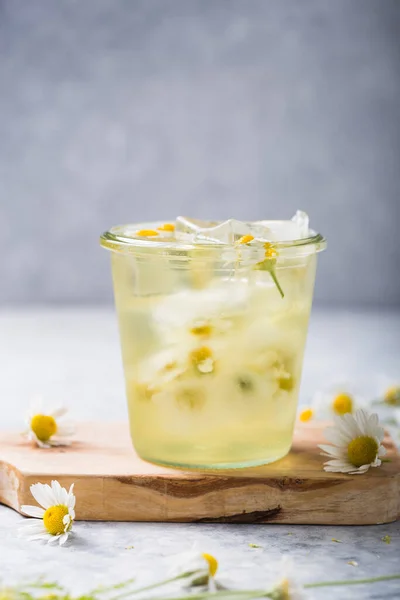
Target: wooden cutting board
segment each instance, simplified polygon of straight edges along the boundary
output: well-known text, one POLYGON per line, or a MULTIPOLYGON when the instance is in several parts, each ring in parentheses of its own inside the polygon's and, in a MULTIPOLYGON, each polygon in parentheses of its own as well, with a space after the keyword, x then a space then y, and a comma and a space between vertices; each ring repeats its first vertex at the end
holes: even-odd
POLYGON ((373 524, 390 522, 400 518, 400 457, 391 438, 386 437, 385 443, 390 461, 364 475, 348 476, 323 472, 323 459, 317 446, 323 439, 321 425, 304 425, 296 430, 292 451, 287 457, 273 464, 255 468, 213 472, 185 471, 164 468, 140 460, 132 449, 127 424, 113 423, 85 423, 79 428, 74 444, 68 448, 40 449, 23 440, 19 434, 0 433, 0 501, 18 511, 23 504, 35 504, 29 489, 31 484, 38 482, 49 483, 55 478, 65 487, 75 482, 77 520, 86 520, 239 523, 373 524))

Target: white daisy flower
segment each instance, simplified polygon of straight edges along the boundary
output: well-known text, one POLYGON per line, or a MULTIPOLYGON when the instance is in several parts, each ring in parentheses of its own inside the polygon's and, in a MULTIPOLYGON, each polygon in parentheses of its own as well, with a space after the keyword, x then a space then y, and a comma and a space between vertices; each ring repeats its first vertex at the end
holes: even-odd
POLYGON ((67 540, 71 531, 75 515, 75 503, 76 499, 73 490, 74 485, 73 483, 68 491, 60 485, 58 481, 52 481, 51 485, 38 483, 31 485, 30 490, 34 498, 42 508, 30 505, 21 505, 21 511, 32 518, 29 524, 19 529, 20 536, 31 540, 43 540, 50 544, 58 541, 62 546, 67 540))
POLYGON ((293 562, 287 557, 283 557, 281 564, 281 577, 277 583, 276 583, 271 592, 268 593, 268 598, 275 600, 305 600, 306 596, 304 591, 304 587, 298 582, 293 574, 294 572, 293 562))
POLYGON ((339 417, 334 417, 335 426, 326 428, 324 434, 326 439, 334 445, 323 444, 318 446, 323 450, 323 455, 332 458, 324 464, 324 471, 335 472, 340 472, 352 474, 363 474, 371 467, 377 467, 381 465, 380 458, 386 454, 386 450, 381 444, 384 437, 384 430, 379 425, 378 414, 369 414, 365 409, 360 409, 353 415, 349 413, 339 417))
POLYGON ((397 379, 384 376, 380 376, 376 386, 377 390, 376 391, 377 401, 391 408, 396 407, 400 408, 400 379, 397 379))
POLYGON ((368 402, 359 387, 345 380, 336 382, 321 389, 316 392, 313 398, 310 406, 304 407, 299 411, 299 420, 304 423, 313 419, 324 420, 331 419, 335 416, 341 416, 348 413, 354 414, 356 410, 367 406, 368 402))
POLYGON ((63 423, 59 421, 66 413, 67 409, 62 406, 55 407, 51 409, 45 406, 41 398, 37 397, 32 399, 29 411, 26 419, 27 429, 24 433, 32 441, 42 448, 48 448, 52 446, 70 445, 71 441, 67 439, 74 434, 75 430, 72 424, 67 422, 63 423))
POLYGON ((194 544, 191 550, 173 557, 172 562, 171 576, 177 576, 181 575, 182 579, 185 579, 188 587, 206 586, 208 591, 212 592, 216 591, 215 575, 218 569, 218 560, 212 555, 207 553, 203 553, 198 550, 197 544, 194 544))
POLYGON ((234 282, 224 282, 223 286, 212 285, 203 290, 188 291, 186 290, 170 296, 160 302, 155 306, 153 314, 155 327, 166 343, 176 344, 178 339, 190 343, 217 335, 225 335, 231 328, 234 320, 240 318, 247 306, 248 300, 248 289, 244 282, 240 281, 234 282))

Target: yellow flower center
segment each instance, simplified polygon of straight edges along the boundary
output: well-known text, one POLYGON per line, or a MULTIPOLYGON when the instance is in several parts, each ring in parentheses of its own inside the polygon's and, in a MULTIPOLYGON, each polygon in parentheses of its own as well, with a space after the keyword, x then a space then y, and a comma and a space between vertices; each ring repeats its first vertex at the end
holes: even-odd
POLYGON ((343 415, 347 413, 353 413, 353 400, 351 396, 345 393, 340 393, 333 399, 332 406, 334 412, 338 415, 343 415))
POLYGON ((348 446, 347 451, 349 460, 354 466, 359 467, 367 464, 371 464, 376 458, 378 451, 378 445, 375 439, 369 436, 359 436, 351 441, 348 446))
POLYGON ((206 346, 203 346, 194 350, 190 354, 190 360, 192 364, 199 372, 204 374, 211 373, 214 369, 214 361, 212 357, 212 352, 210 348, 206 346))
POLYGON ((57 425, 55 419, 51 416, 38 414, 32 417, 30 425, 31 429, 36 436, 40 441, 45 442, 49 440, 57 431, 57 425))
POLYGON ((286 578, 281 581, 277 598, 280 600, 290 600, 290 587, 289 580, 286 578))
MULTIPOLYGON (((64 505, 56 505, 47 509, 43 517, 43 521, 44 525, 48 532, 52 535, 58 535, 64 533, 66 527, 63 521, 64 516, 68 514, 68 508, 64 505)), ((72 526, 72 520, 68 528, 68 529, 69 530, 72 526)))
POLYGON ((190 329, 190 333, 197 336, 208 336, 210 335, 212 331, 212 327, 210 324, 206 323, 199 323, 195 325, 190 329))
POLYGON ((267 247, 265 253, 265 258, 270 259, 275 259, 277 256, 277 251, 272 247, 267 247))
POLYGON ((311 420, 313 418, 314 412, 311 408, 308 408, 304 410, 299 414, 299 420, 302 422, 307 422, 311 420))
POLYGON ((151 237, 158 236, 159 234, 157 231, 149 229, 149 230, 144 229, 136 232, 136 235, 142 237, 151 237))
POLYGON ((400 403, 400 387, 398 386, 392 386, 385 391, 384 398, 385 402, 391 405, 395 405, 399 403, 400 403))
POLYGON ((236 242, 239 244, 246 244, 254 240, 254 236, 253 236, 249 234, 243 236, 236 242))
POLYGON ((214 577, 218 569, 218 563, 217 559, 213 556, 207 553, 203 553, 202 556, 206 561, 208 563, 209 573, 211 577, 214 577))
POLYGON ((171 223, 165 223, 157 228, 159 231, 172 232, 175 230, 175 225, 171 223))

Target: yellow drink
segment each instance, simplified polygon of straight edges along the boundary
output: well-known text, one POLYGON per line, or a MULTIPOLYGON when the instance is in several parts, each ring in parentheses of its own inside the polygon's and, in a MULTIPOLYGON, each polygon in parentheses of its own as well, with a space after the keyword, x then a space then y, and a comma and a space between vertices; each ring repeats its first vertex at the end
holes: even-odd
MULTIPOLYGON (((170 232, 162 237, 132 234, 131 227, 104 235, 102 244, 111 248, 115 297, 118 314, 132 438, 137 451, 143 459, 174 466, 209 468, 228 468, 263 464, 282 458, 290 449, 296 412, 304 349, 312 298, 316 264, 316 251, 324 246, 323 238, 317 236, 296 248, 290 243, 285 249, 275 242, 273 254, 264 243, 245 244, 201 245, 183 243, 170 232), (274 260, 264 266, 264 256, 274 260), (281 297, 276 281, 285 294, 281 297)), ((137 225, 137 231, 157 231, 157 224, 137 225)))

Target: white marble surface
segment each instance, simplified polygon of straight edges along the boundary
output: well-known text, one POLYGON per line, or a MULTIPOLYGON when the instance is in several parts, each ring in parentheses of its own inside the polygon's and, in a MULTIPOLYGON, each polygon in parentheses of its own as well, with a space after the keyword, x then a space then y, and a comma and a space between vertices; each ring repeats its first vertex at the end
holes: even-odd
MULTIPOLYGON (((222 582, 240 587, 260 586, 274 579, 280 558, 287 553, 293 558, 301 580, 307 582, 326 579, 355 578, 399 572, 400 538, 400 523, 368 527, 331 527, 311 526, 112 523, 75 523, 75 539, 68 547, 62 548, 24 542, 16 537, 16 529, 24 520, 10 509, 0 506, 0 578, 9 582, 17 581, 23 574, 30 578, 40 575, 61 581, 75 591, 84 591, 101 583, 115 582, 134 576, 140 581, 151 581, 167 573, 169 556, 189 548, 194 541, 199 542, 201 550, 216 554, 220 561, 222 582), (380 539, 387 534, 392 538, 390 546, 380 539), (347 565, 349 560, 357 561, 358 567, 347 565), (263 548, 250 548, 249 543, 259 544, 263 548), (332 538, 340 539, 342 543, 331 542, 332 538)), ((37 392, 68 402, 73 416, 79 419, 120 419, 126 416, 116 322, 113 310, 85 308, 0 312, 0 357, 2 366, 0 378, 1 428, 20 429, 28 397, 37 392)), ((340 374, 372 381, 375 374, 385 373, 392 377, 400 373, 400 312, 344 312, 314 311, 305 361, 302 401, 306 400, 316 387, 340 374)), ((315 590, 308 592, 311 599, 398 599, 400 595, 399 581, 384 584, 315 590)))

